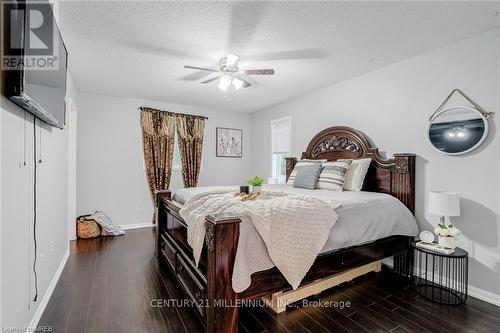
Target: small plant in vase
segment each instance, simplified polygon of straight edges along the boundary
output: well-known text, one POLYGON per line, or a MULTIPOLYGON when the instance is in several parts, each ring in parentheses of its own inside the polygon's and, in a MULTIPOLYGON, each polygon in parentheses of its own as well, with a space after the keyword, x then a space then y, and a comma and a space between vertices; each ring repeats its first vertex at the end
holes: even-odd
POLYGON ((252 192, 259 192, 261 191, 261 187, 264 181, 264 179, 260 176, 255 176, 255 177, 248 179, 247 183, 252 186, 252 192))
POLYGON ((435 234, 438 235, 438 244, 443 247, 453 249, 456 247, 456 239, 461 232, 458 228, 451 224, 446 225, 445 223, 440 223, 434 230, 435 234))

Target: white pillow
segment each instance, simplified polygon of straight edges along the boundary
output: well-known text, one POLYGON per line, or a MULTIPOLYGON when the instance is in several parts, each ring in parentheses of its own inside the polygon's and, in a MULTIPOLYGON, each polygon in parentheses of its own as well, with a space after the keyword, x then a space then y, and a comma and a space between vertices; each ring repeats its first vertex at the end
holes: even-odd
POLYGON ((317 160, 304 159, 297 161, 297 162, 288 179, 286 184, 288 185, 292 185, 292 187, 297 173, 297 169, 301 167, 301 166, 312 165, 321 164, 324 162, 326 162, 326 160, 317 160))
POLYGON ((317 184, 317 188, 322 189, 337 191, 343 191, 344 184, 347 173, 352 160, 339 160, 335 162, 325 162, 321 165, 323 166, 317 184))
POLYGON ((362 158, 364 159, 353 160, 348 169, 344 185, 344 190, 349 191, 361 191, 364 181, 366 175, 372 160, 369 158, 362 158))

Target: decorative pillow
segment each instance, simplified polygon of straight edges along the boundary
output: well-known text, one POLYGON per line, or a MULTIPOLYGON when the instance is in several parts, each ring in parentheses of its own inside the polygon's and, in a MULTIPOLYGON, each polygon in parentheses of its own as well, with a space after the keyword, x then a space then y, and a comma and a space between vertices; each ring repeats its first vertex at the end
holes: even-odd
MULTIPOLYGON (((353 160, 348 169, 344 185, 344 190, 349 191, 361 191, 364 181, 366 175, 372 160, 369 158, 362 158, 364 159, 353 160)), ((338 160, 341 161, 346 161, 344 160, 338 160)))
POLYGON ((320 173, 322 169, 322 164, 315 164, 313 165, 308 165, 302 166, 298 169, 294 180, 293 187, 303 188, 310 189, 315 189, 318 178, 320 173))
POLYGON ((303 166, 312 165, 320 165, 324 162, 326 162, 326 160, 317 160, 304 159, 297 161, 297 162, 289 177, 287 181, 287 185, 293 185, 298 169, 303 166))
POLYGON ((327 162, 323 163, 323 167, 318 180, 317 187, 321 189, 324 189, 336 191, 341 191, 343 190, 345 178, 350 165, 352 160, 341 160, 334 162, 327 162))

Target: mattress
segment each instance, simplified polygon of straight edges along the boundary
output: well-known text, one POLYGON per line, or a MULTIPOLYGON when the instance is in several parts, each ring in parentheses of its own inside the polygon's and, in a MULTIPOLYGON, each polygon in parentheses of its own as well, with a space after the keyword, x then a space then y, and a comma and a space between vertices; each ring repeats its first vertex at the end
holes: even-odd
MULTIPOLYGON (((282 191, 298 194, 329 198, 339 202, 341 206, 336 210, 339 216, 322 251, 325 252, 337 249, 361 244, 394 235, 417 236, 419 231, 415 218, 405 205, 396 198, 388 194, 362 191, 358 192, 345 191, 340 192, 318 189, 313 190, 297 188, 287 185, 272 184, 263 186, 263 190, 282 191)), ((238 190, 240 186, 210 186, 181 189, 175 192, 173 200, 182 205, 195 195, 212 190, 232 188, 238 190)))
MULTIPOLYGON (((361 245, 379 239, 395 235, 416 236, 419 231, 415 218, 405 205, 396 198, 387 194, 371 192, 340 192, 318 189, 313 190, 296 188, 286 185, 264 185, 262 190, 281 191, 304 195, 308 195, 332 199, 341 204, 336 210, 338 217, 321 252, 322 253, 357 245, 361 245)), ((274 267, 261 237, 251 223, 240 225, 240 237, 233 276, 233 288, 237 293, 245 290, 251 283, 250 277, 252 273, 274 267)), ((238 190, 239 186, 216 186, 212 187, 201 187, 182 189, 175 192, 172 199, 182 205, 195 195, 208 191, 222 189, 231 189, 238 190)))

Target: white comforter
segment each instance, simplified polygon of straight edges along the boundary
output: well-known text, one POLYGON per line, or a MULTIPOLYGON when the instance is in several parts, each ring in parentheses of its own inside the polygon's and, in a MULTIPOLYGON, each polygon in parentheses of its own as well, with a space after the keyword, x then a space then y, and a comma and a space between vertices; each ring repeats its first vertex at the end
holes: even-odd
MULTIPOLYGON (((368 192, 338 192, 326 190, 314 190, 300 189, 285 185, 265 185, 263 190, 274 191, 283 191, 294 194, 309 195, 321 198, 328 198, 341 204, 336 210, 338 218, 331 229, 327 239, 320 253, 361 244, 389 236, 396 235, 416 236, 418 232, 418 226, 411 212, 397 199, 387 194, 368 192)), ((269 269, 275 266, 268 252, 265 242, 253 224, 249 219, 244 219, 240 225, 240 233, 232 280, 233 289, 237 292, 244 291, 251 284, 251 275, 256 272, 269 269)), ((232 190, 237 190, 237 186, 200 187, 177 190, 172 199, 183 205, 197 195, 208 191, 219 190, 223 191, 232 190)))
MULTIPOLYGON (((195 195, 188 200, 180 212, 188 227, 188 243, 193 249, 195 261, 197 265, 202 251, 205 234, 205 218, 207 213, 226 212, 241 218, 242 224, 253 224, 267 247, 269 257, 294 289, 298 287, 324 245, 332 227, 338 218, 335 209, 340 205, 331 199, 280 192, 264 192, 256 200, 242 201, 239 197, 235 197, 235 190, 214 190, 195 195)), ((252 252, 241 253, 247 249, 237 248, 238 256, 252 255, 252 252)))

